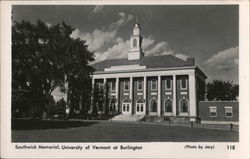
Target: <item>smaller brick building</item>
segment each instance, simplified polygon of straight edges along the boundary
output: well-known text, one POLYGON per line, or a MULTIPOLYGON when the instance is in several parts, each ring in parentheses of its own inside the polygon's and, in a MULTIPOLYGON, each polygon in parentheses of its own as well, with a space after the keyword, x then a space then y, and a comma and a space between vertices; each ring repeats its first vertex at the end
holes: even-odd
POLYGON ((201 123, 212 124, 228 124, 230 123, 238 125, 239 121, 239 102, 235 101, 200 101, 198 105, 199 105, 199 117, 201 121, 201 123))

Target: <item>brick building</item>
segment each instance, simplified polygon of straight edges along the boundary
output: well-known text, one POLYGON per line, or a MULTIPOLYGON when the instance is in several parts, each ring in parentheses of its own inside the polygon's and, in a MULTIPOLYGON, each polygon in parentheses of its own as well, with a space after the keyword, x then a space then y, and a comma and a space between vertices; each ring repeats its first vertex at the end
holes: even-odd
POLYGON ((103 100, 96 104, 98 111, 106 112, 107 113, 112 112, 129 116, 139 115, 142 116, 158 116, 181 117, 187 117, 193 120, 196 120, 198 116, 198 102, 205 99, 205 85, 207 76, 196 66, 194 58, 181 59, 173 55, 149 56, 143 56, 148 54, 142 50, 143 37, 141 35, 141 29, 138 23, 136 23, 132 30, 132 33, 130 41, 130 50, 127 58, 119 59, 111 59, 102 61, 93 65, 96 70, 93 75, 92 83, 95 87, 95 93, 102 92, 103 100))
POLYGON ((201 119, 201 123, 208 124, 226 124, 230 123, 238 125, 239 121, 239 102, 235 101, 200 101, 198 105, 199 105, 199 118, 201 119))

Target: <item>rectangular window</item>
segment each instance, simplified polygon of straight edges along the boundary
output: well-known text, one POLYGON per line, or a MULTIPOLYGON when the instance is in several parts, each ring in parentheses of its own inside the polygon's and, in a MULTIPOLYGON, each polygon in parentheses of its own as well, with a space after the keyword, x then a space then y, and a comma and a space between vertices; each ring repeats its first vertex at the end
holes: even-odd
POLYGON ((171 90, 172 88, 172 80, 170 79, 166 79, 165 82, 165 89, 167 90, 171 90))
POLYGON ((214 107, 209 107, 210 111, 210 117, 217 117, 217 107, 213 106, 214 107))
POLYGON ((229 118, 233 117, 233 108, 231 107, 225 107, 225 115, 228 119, 229 118))
POLYGON ((142 89, 143 85, 142 81, 137 81, 137 90, 142 90, 143 88, 142 89))
POLYGON ((181 89, 187 89, 187 79, 181 79, 180 81, 181 89))
POLYGON ((115 91, 115 81, 112 81, 111 84, 111 91, 115 91))
POLYGON ((128 91, 129 89, 129 81, 124 81, 124 91, 128 91))
POLYGON ((153 79, 152 81, 151 79, 151 90, 157 90, 157 80, 153 79))

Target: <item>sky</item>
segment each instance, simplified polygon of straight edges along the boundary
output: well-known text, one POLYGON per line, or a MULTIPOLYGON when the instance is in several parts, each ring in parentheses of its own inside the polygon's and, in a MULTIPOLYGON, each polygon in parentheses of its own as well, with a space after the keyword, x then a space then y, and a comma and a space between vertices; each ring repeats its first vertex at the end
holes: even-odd
POLYGON ((129 51, 129 41, 136 18, 141 27, 141 31, 144 39, 142 45, 144 51, 146 56, 153 56, 171 54, 183 59, 187 57, 194 57, 197 65, 208 77, 207 81, 209 82, 216 79, 221 80, 230 80, 238 85, 238 80, 239 38, 239 10, 237 5, 104 5, 100 6, 88 5, 32 5, 19 5, 13 7, 13 19, 16 21, 27 20, 34 23, 39 19, 50 25, 56 24, 63 21, 75 28, 71 35, 72 38, 80 38, 86 41, 89 50, 95 52, 95 62, 113 58, 126 58, 129 51))

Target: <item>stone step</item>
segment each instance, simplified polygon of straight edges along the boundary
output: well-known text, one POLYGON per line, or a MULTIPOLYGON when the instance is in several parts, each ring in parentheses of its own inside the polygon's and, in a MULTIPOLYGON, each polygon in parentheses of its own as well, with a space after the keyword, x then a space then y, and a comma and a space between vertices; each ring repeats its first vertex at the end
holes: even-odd
POLYGON ((113 121, 138 121, 144 117, 144 115, 127 115, 122 114, 118 115, 112 118, 113 121))
POLYGON ((169 119, 174 123, 190 123, 190 118, 184 117, 173 117, 169 119))
POLYGON ((145 116, 145 119, 143 119, 147 122, 165 122, 169 121, 173 123, 190 123, 190 118, 186 117, 172 117, 160 116, 162 117, 158 116, 145 116))

